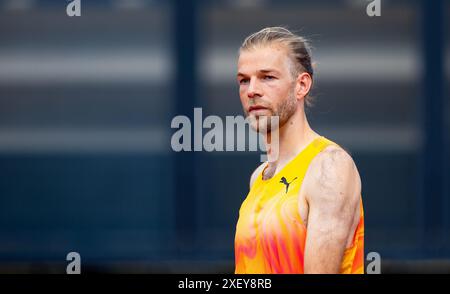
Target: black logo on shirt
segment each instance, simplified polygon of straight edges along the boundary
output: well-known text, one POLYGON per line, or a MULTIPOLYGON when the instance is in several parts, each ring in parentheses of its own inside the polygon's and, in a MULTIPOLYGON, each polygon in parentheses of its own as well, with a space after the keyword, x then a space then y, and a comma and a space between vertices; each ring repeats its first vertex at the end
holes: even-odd
POLYGON ((286 194, 288 191, 289 185, 296 179, 298 178, 296 177, 290 182, 287 181, 285 177, 282 177, 280 181, 280 183, 283 183, 286 187, 286 194))

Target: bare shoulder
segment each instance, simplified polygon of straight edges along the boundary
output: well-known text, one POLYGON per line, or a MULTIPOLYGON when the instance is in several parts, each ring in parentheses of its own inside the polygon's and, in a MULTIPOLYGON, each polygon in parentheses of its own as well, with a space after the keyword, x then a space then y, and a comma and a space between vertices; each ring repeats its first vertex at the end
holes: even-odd
POLYGON ((263 170, 266 165, 266 162, 265 162, 261 164, 260 164, 254 171, 251 176, 250 181, 250 190, 258 176, 263 170))
POLYGON ((306 184, 309 196, 318 195, 317 197, 324 198, 332 197, 335 200, 337 195, 339 199, 345 198, 346 200, 359 199, 361 188, 361 180, 356 166, 353 159, 345 150, 340 147, 335 145, 331 145, 326 148, 313 159, 308 169, 307 175, 308 177, 306 184))

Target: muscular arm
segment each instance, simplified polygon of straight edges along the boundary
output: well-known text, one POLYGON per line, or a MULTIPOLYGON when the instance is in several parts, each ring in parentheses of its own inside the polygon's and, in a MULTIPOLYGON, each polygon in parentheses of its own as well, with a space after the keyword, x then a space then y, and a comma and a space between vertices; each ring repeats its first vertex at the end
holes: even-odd
POLYGON ((309 208, 307 228, 307 237, 305 246, 304 273, 339 273, 344 252, 347 247, 348 240, 352 238, 359 216, 359 206, 361 187, 360 177, 352 158, 343 150, 337 147, 332 147, 323 151, 314 159, 308 172, 308 180, 305 187, 306 197, 309 208))

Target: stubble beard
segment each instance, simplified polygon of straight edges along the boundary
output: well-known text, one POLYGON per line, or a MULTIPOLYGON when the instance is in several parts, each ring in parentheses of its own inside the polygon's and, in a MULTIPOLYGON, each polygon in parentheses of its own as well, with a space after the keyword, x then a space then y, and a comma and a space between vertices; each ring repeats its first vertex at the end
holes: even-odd
POLYGON ((278 105, 274 108, 270 107, 268 109, 270 113, 268 116, 258 116, 250 115, 245 109, 246 118, 249 122, 252 129, 257 132, 263 134, 270 134, 284 126, 295 113, 297 108, 297 101, 294 92, 294 87, 289 93, 288 97, 278 105))

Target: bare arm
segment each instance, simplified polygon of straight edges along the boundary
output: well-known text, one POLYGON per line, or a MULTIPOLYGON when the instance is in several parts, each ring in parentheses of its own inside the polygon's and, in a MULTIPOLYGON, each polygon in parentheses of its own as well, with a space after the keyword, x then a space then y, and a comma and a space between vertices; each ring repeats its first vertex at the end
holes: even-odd
POLYGON ((348 240, 352 239, 359 216, 359 206, 361 187, 361 181, 356 167, 351 157, 343 149, 332 147, 325 150, 316 157, 311 164, 309 179, 305 187, 306 197, 309 207, 307 230, 307 237, 305 246, 304 273, 339 273, 344 252, 347 247, 348 240))

